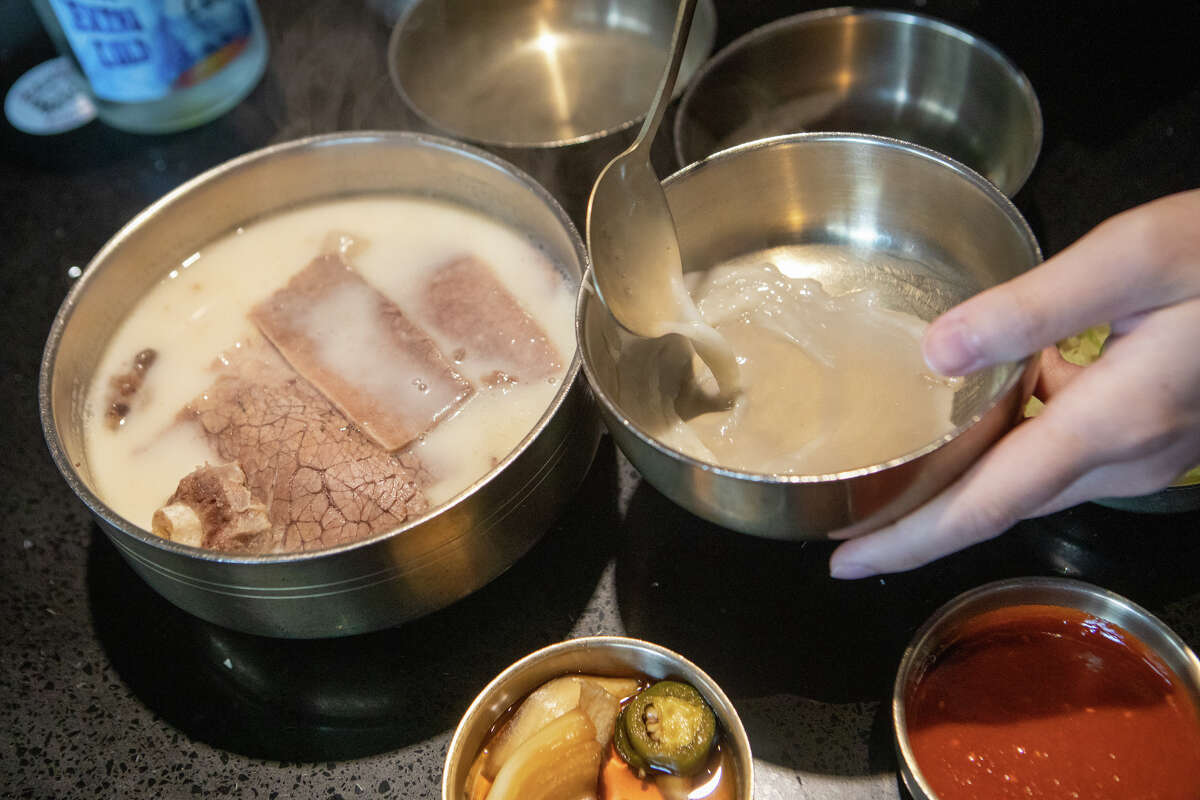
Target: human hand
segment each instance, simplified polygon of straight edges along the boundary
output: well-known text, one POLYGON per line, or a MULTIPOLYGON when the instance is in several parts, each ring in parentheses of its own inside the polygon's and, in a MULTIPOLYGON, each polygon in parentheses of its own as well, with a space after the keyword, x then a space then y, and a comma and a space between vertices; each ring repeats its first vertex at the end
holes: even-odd
POLYGON ((1045 348, 1037 395, 1047 402, 1041 414, 1014 427, 941 494, 893 524, 841 544, 831 557, 831 575, 848 579, 914 568, 1003 532, 1021 519, 1045 515, 1094 498, 1141 495, 1164 487, 1200 460, 1200 189, 1162 198, 1111 218, 1058 255, 1025 274, 958 305, 930 324, 922 344, 929 367, 948 375, 961 375, 1001 362, 1019 359, 1045 348), (1111 320, 1113 332, 1101 359, 1083 370, 1062 361, 1053 343, 1088 327, 1111 320))

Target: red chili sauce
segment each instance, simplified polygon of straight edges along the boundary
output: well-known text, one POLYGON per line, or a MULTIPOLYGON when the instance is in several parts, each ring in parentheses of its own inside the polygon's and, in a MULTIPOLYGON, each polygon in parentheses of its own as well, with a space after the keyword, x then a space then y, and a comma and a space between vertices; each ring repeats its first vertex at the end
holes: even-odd
POLYGON ((972 619, 918 680, 906 699, 908 736, 919 770, 940 800, 993 800, 1000 798, 1195 800, 1200 797, 1200 711, 1179 678, 1135 637, 1111 623, 1065 607, 1030 605, 990 611, 972 619))

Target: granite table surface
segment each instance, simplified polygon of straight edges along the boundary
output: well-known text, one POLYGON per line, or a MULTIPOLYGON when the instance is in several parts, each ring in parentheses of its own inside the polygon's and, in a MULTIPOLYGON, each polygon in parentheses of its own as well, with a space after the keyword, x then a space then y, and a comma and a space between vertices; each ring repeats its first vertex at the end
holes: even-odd
MULTIPOLYGON (((134 136, 94 123, 65 135, 33 138, 0 122, 0 303, 0 409, 0 506, 0 795, 39 798, 154 797, 438 797, 444 750, 460 715, 484 684, 511 662, 546 643, 592 633, 629 634, 681 651, 708 671, 732 697, 751 736, 758 798, 900 798, 887 703, 900 653, 917 626, 943 601, 984 581, 1018 575, 1073 575, 1117 591, 1157 613, 1194 647, 1200 647, 1200 514, 1135 515, 1090 504, 1023 524, 997 539, 911 573, 843 584, 827 578, 828 544, 777 543, 738 535, 691 517, 644 483, 605 439, 576 502, 523 560, 479 592, 439 612, 394 629, 338 640, 297 642, 259 638, 203 623, 163 601, 133 574, 59 476, 45 449, 36 409, 37 375, 45 334, 77 270, 137 211, 184 180, 245 151, 309 134, 351 129, 415 127, 390 84, 384 58, 389 32, 404 3, 385 0, 261 0, 272 52, 266 76, 246 100, 222 119, 174 136, 134 136)), ((1015 200, 1050 256, 1112 213, 1164 194, 1200 185, 1200 69, 1196 68, 1197 3, 929 1, 889 4, 951 20, 997 45, 1026 72, 1038 93, 1045 118, 1045 141, 1037 168, 1015 200)), ((54 52, 24 0, 0 0, 0 89, 54 52)), ((718 48, 759 24, 818 4, 718 0, 718 48)), ((1181 357, 1194 357, 1195 343, 1181 343, 1181 357)))

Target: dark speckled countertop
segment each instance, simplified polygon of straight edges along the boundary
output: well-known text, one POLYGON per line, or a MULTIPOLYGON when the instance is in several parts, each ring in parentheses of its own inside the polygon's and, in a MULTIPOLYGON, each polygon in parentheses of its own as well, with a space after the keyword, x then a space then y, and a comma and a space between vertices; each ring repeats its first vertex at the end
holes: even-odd
MULTIPOLYGON (((261 1, 272 50, 267 76, 247 100, 224 118, 182 134, 146 137, 122 134, 96 123, 60 137, 31 138, 0 122, 2 265, 0 269, 0 387, 3 512, 0 565, 0 782, 5 796, 49 798, 144 797, 437 797, 444 749, 459 716, 486 681, 518 657, 549 642, 587 633, 629 633, 681 651, 710 672, 734 699, 752 739, 760 798, 899 798, 886 700, 903 645, 930 611, 958 592, 988 580, 1027 573, 1079 576, 1124 594, 1159 614, 1194 647, 1200 646, 1200 515, 1138 516, 1087 505, 1019 526, 1001 538, 912 573, 846 585, 826 578, 827 545, 786 545, 735 535, 688 516, 643 483, 606 441, 574 506, 527 557, 489 586, 452 607, 396 629, 342 640, 295 642, 262 639, 204 624, 163 602, 130 571, 57 473, 45 449, 36 413, 37 370, 46 333, 77 267, 138 210, 187 178, 242 152, 307 134, 357 128, 408 128, 413 124, 387 78, 383 54, 397 5, 387 0, 261 1)), ((1196 3, 1043 3, 1036 0, 930 0, 898 4, 950 20, 997 44, 1029 75, 1042 101, 1047 135, 1038 168, 1016 199, 1050 256, 1110 214, 1168 192, 1200 186, 1200 72, 1195 67, 1196 3)), ((0 0, 0 89, 53 52, 24 0, 0 0)), ((718 47, 758 24, 816 4, 719 0, 718 47)))

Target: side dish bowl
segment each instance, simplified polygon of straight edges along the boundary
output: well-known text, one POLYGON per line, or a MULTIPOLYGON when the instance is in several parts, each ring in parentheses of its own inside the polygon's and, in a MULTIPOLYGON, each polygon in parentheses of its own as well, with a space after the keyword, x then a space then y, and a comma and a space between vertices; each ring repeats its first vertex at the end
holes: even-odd
POLYGON ((736 796, 741 800, 751 800, 753 784, 753 763, 748 736, 732 703, 714 680, 695 664, 667 648, 639 639, 610 636, 593 636, 559 642, 531 653, 505 669, 483 689, 467 709, 453 735, 446 756, 442 779, 442 800, 463 800, 468 771, 493 727, 507 710, 549 680, 568 674, 587 674, 618 677, 642 676, 655 680, 670 678, 688 683, 699 691, 716 716, 723 746, 731 747, 732 762, 737 768, 736 796))
MULTIPOLYGON (((998 189, 976 173, 932 151, 890 139, 854 134, 795 134, 734 147, 689 166, 663 183, 677 229, 685 272, 704 269, 734 258, 772 259, 780 249, 809 244, 839 247, 839 258, 793 267, 794 277, 816 278, 830 294, 873 288, 884 307, 929 320, 977 292, 1020 274, 1041 261, 1039 246, 1018 211, 998 189)), ((1036 374, 1035 359, 1001 365, 969 376, 954 396, 951 431, 924 446, 881 463, 831 474, 806 475, 741 472, 691 458, 662 444, 633 421, 621 404, 615 364, 622 334, 586 280, 580 294, 576 324, 584 368, 615 442, 648 481, 669 498, 699 516, 735 530, 780 539, 818 538, 853 525, 859 532, 888 523, 925 501, 960 474, 1019 418, 1036 374)))
POLYGON ((185 546, 158 537, 116 514, 96 492, 84 446, 83 419, 87 388, 108 340, 138 299, 162 278, 169 266, 215 238, 264 215, 313 201, 371 193, 396 193, 443 200, 482 213, 533 238, 575 287, 588 264, 583 242, 557 202, 531 178, 489 154, 444 139, 408 133, 358 132, 319 136, 273 146, 227 162, 177 188, 136 216, 100 250, 65 299, 51 328, 40 370, 39 405, 46 441, 59 470, 133 569, 170 602, 208 621, 254 634, 302 638, 346 635, 391 626, 445 606, 488 583, 528 550, 568 501, 588 469, 598 441, 599 425, 575 354, 549 407, 515 449, 472 485, 430 513, 385 534, 356 543, 313 552, 257 556, 238 556, 185 546))
MULTIPOLYGON (((1117 594, 1089 583, 1071 579, 1047 577, 1026 577, 993 582, 968 591, 951 600, 935 612, 914 635, 902 658, 895 681, 892 701, 895 743, 903 782, 915 800, 938 800, 938 796, 920 770, 909 733, 908 700, 916 684, 944 651, 962 634, 964 627, 981 615, 1022 606, 1050 606, 1083 614, 1119 628, 1134 637, 1178 678, 1184 693, 1200 709, 1200 661, 1184 641, 1160 620, 1144 608, 1117 594)), ((1090 675, 1107 666, 1102 659, 1096 659, 1087 668, 1090 675)), ((1106 684, 1098 674, 1091 678, 1102 693, 1106 684)), ((1098 630, 1109 641, 1119 640, 1112 631, 1098 630)), ((1040 677, 1036 673, 1022 679, 1028 684, 1040 677)))

